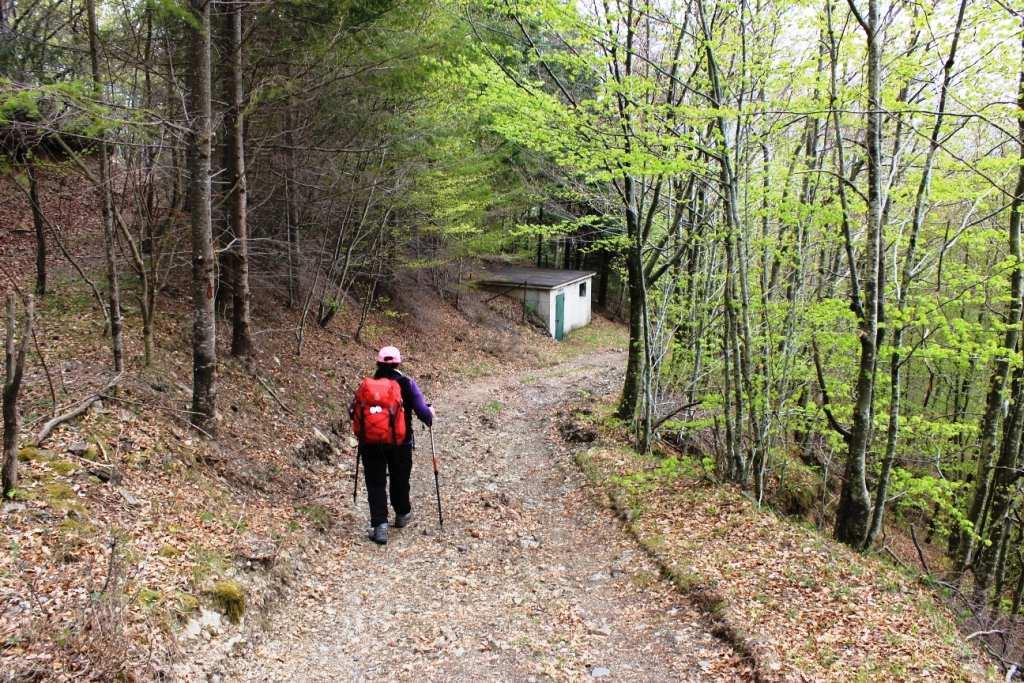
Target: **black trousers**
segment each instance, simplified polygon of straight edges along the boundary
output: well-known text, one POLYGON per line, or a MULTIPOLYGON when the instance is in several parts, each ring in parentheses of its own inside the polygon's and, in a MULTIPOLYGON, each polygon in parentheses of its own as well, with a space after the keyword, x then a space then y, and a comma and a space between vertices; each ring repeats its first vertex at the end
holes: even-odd
POLYGON ((372 526, 376 526, 388 521, 388 488, 390 488, 391 505, 397 514, 407 514, 412 510, 409 496, 413 446, 409 444, 400 446, 376 445, 359 445, 359 453, 363 466, 372 526), (387 486, 390 474, 390 487, 387 486))

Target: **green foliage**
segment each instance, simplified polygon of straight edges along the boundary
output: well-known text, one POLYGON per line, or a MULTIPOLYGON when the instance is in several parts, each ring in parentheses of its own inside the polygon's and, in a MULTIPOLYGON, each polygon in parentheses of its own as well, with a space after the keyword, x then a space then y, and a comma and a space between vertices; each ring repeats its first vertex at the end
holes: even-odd
POLYGON ((704 466, 688 457, 672 456, 658 459, 654 466, 622 475, 612 476, 611 481, 628 493, 632 499, 641 499, 656 488, 672 482, 682 477, 694 478, 699 477, 704 473, 704 466))
POLYGON ((967 485, 963 482, 953 481, 925 474, 918 474, 903 468, 894 468, 890 486, 891 496, 894 500, 895 507, 902 512, 913 510, 929 514, 936 508, 943 514, 933 517, 941 532, 948 531, 946 519, 950 520, 949 524, 969 534, 973 533, 972 525, 958 504, 958 495, 967 485))

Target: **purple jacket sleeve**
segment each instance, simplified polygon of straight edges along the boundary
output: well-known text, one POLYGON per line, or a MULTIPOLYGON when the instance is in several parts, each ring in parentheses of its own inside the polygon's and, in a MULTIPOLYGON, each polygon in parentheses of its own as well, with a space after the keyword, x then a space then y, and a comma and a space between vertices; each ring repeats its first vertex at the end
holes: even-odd
POLYGON ((415 381, 411 377, 407 377, 408 383, 408 388, 411 399, 410 404, 417 417, 427 426, 431 426, 433 417, 426 401, 421 391, 415 381))

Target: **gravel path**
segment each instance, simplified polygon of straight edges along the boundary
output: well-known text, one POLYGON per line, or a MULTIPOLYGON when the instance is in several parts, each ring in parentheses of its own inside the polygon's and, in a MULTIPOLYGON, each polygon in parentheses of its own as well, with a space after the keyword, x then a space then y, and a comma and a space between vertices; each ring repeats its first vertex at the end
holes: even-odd
MULTIPOLYGON (((461 389, 460 395, 434 397, 440 413, 435 433, 442 464, 446 524, 443 534, 437 528, 428 438, 421 436, 413 473, 413 498, 417 519, 408 529, 392 530, 391 544, 380 548, 366 541, 321 561, 295 597, 271 617, 269 635, 236 660, 227 680, 262 681, 401 681, 564 680, 665 681, 745 678, 745 670, 732 650, 709 633, 695 610, 659 577, 656 569, 610 514, 591 501, 582 477, 555 431, 558 411, 584 393, 603 394, 616 388, 624 362, 621 353, 603 353, 511 377, 487 377, 461 389)), ((365 493, 360 491, 359 518, 366 521, 365 493)), ((335 533, 363 534, 362 527, 338 529, 335 533)))

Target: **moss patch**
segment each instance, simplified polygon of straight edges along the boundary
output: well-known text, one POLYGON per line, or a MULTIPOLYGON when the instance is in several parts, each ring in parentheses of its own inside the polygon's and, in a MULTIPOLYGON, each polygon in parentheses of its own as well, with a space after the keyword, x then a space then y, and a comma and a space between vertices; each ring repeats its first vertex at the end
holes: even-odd
POLYGON ((232 622, 237 624, 244 615, 246 607, 244 588, 235 580, 222 580, 215 583, 209 594, 215 603, 232 622))
POLYGON ((76 466, 71 462, 67 460, 54 460, 48 463, 49 468, 58 474, 66 476, 70 474, 76 470, 76 466))
POLYGON ((199 609, 200 601, 196 596, 184 591, 175 591, 171 600, 171 608, 175 615, 183 619, 194 613, 199 609))
POLYGON ((157 605, 161 602, 162 594, 157 590, 144 586, 138 590, 135 597, 135 601, 141 606, 145 608, 151 608, 157 605))
POLYGON ((194 559, 192 574, 194 584, 199 585, 209 578, 221 576, 226 571, 230 564, 228 558, 220 551, 199 547, 193 547, 190 552, 194 559))
POLYGON ((174 546, 169 544, 165 544, 160 547, 157 554, 163 558, 174 558, 179 556, 182 554, 180 550, 174 546))
POLYGON ((72 487, 64 483, 55 481, 46 483, 43 488, 46 498, 50 501, 54 502, 69 501, 76 498, 76 493, 72 487))
POLYGON ((44 450, 31 446, 27 446, 19 449, 17 457, 20 462, 30 462, 34 461, 39 462, 46 462, 53 458, 53 453, 49 451, 44 450))
POLYGON ((13 501, 25 502, 35 500, 37 497, 34 492, 23 488, 16 488, 11 491, 9 498, 13 501))

